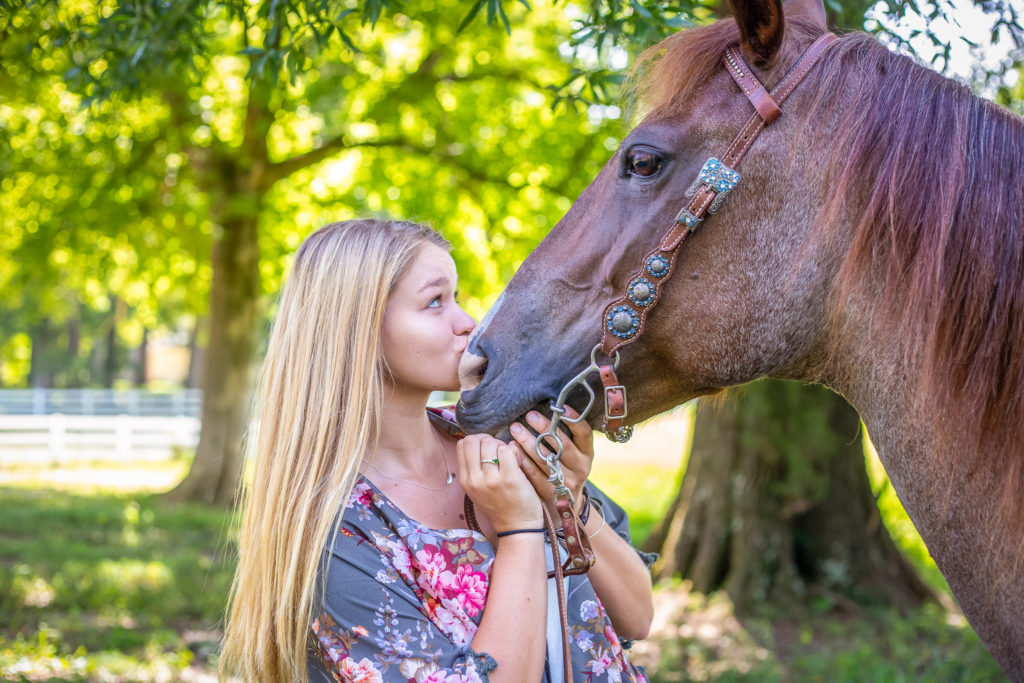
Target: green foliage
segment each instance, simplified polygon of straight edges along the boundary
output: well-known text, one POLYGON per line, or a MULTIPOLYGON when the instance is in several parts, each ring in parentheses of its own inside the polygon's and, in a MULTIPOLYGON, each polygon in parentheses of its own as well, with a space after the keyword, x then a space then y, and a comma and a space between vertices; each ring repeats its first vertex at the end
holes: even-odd
POLYGON ((625 465, 619 462, 611 464, 595 458, 591 481, 629 512, 631 538, 635 546, 640 547, 663 517, 679 487, 681 473, 677 476, 662 465, 653 464, 625 465))
POLYGON ((232 549, 225 537, 227 521, 223 513, 196 506, 164 507, 148 496, 80 495, 49 491, 5 488, 0 496, 0 611, 4 616, 0 629, 0 674, 13 674, 26 665, 36 674, 46 671, 75 680, 95 677, 100 671, 127 676, 129 680, 151 680, 154 671, 179 671, 193 660, 193 650, 209 646, 201 639, 184 633, 211 629, 220 621, 233 569, 232 549))
MULTIPOLYGON (((531 5, 517 0, 426 0, 412 4, 386 0, 203 0, 163 1, 5 0, 0 6, 0 145, 0 241, 0 378, 6 384, 27 384, 25 349, 64 386, 104 384, 148 329, 202 334, 211 280, 210 248, 232 215, 259 215, 264 294, 276 291, 290 253, 304 235, 323 221, 381 212, 432 221, 457 242, 471 311, 479 315, 523 258, 567 209, 623 135, 614 102, 628 57, 681 27, 713 19, 723 4, 709 0, 597 0, 531 5)), ((910 11, 933 17, 950 14, 949 0, 927 6, 917 1, 884 3, 881 11, 896 18, 910 11)), ((999 19, 999 30, 1020 44, 1019 20, 1011 4, 998 0, 981 4, 999 19)), ((859 28, 869 3, 828 3, 831 19, 841 26, 859 28)))
MULTIPOLYGON (((601 166, 622 133, 615 111, 578 106, 551 111, 556 96, 544 86, 568 80, 573 66, 557 52, 571 28, 560 11, 546 6, 524 15, 512 35, 484 28, 456 31, 466 6, 457 0, 442 0, 418 6, 418 18, 394 13, 348 28, 359 43, 359 53, 334 40, 322 45, 289 33, 282 68, 299 59, 299 45, 314 46, 292 78, 255 86, 252 71, 265 58, 246 48, 265 42, 274 22, 258 13, 270 6, 244 4, 245 16, 213 4, 139 3, 128 17, 129 6, 38 3, 5 19, 10 34, 0 45, 0 134, 14 153, 0 156, 0 242, 0 333, 5 383, 24 384, 23 343, 11 341, 24 333, 63 367, 57 384, 101 384, 105 339, 112 328, 121 347, 139 344, 144 329, 196 331, 208 307, 211 245, 233 215, 258 215, 264 295, 277 291, 290 254, 305 234, 326 221, 382 213, 434 222, 453 240, 470 311, 479 316, 517 266, 601 166), (266 169, 260 180, 250 182, 254 167, 266 169), (152 41, 141 54, 133 41, 152 41)), ((307 32, 289 13, 290 31, 307 32)))

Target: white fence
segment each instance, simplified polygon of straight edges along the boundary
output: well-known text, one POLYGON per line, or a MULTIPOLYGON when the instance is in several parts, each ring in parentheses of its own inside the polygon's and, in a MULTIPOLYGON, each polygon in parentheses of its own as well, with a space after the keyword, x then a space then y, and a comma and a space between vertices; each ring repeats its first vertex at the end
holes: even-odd
POLYGON ((198 442, 200 423, 201 391, 191 390, 170 394, 157 394, 143 391, 65 390, 0 390, 0 466, 20 464, 61 464, 76 461, 164 460, 172 457, 177 449, 193 449, 198 442))
POLYGON ((23 414, 43 415, 57 413, 68 415, 98 415, 175 416, 186 415, 199 418, 203 393, 197 389, 189 389, 171 393, 157 393, 140 390, 73 389, 51 389, 35 388, 20 390, 16 389, 0 390, 0 415, 23 414))
POLYGON ((126 415, 106 416, 50 415, 0 416, 0 466, 18 464, 60 464, 75 461, 165 460, 173 456, 176 448, 191 449, 198 443, 199 419, 186 416, 162 417, 145 417, 126 415))

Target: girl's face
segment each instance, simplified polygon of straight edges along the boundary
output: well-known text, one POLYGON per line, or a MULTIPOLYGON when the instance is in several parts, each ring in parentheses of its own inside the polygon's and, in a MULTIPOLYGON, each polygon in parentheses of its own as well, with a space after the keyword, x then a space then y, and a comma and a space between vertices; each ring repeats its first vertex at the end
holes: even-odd
POLYGON ((432 243, 424 243, 393 290, 386 305, 382 334, 382 350, 396 388, 418 392, 459 390, 458 367, 475 322, 455 301, 457 274, 454 262, 446 251, 432 243))

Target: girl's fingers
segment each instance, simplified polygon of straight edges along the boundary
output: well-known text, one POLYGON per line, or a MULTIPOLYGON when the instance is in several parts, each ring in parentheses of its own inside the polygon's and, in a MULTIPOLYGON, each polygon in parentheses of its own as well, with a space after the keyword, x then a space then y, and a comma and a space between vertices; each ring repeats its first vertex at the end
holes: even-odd
POLYGON ((542 462, 536 452, 535 447, 537 439, 527 428, 519 423, 513 423, 510 427, 510 431, 516 441, 527 458, 536 465, 541 466, 542 462))
MULTIPOLYGON (((517 424, 511 426, 513 436, 521 443, 526 451, 538 465, 543 465, 543 461, 537 456, 536 449, 537 438, 527 429, 520 426, 516 430, 517 424)), ((532 429, 540 433, 546 432, 550 427, 550 420, 535 411, 531 411, 526 415, 526 420, 532 429)), ((559 427, 557 433, 563 447, 563 455, 571 453, 575 446, 570 434, 559 427)), ((546 453, 552 453, 557 447, 557 442, 550 436, 542 440, 542 450, 546 453)))
POLYGON ((500 445, 496 446, 495 456, 498 460, 498 464, 494 466, 498 471, 506 476, 511 476, 515 474, 518 469, 516 461, 517 458, 515 450, 509 445, 498 442, 500 445))
POLYGON ((457 442, 457 453, 460 469, 460 474, 463 482, 472 485, 480 481, 482 476, 481 465, 481 452, 483 445, 483 438, 479 435, 470 435, 457 442))
POLYGON ((548 482, 546 469, 539 466, 530 458, 524 457, 522 459, 521 469, 535 490, 542 498, 546 499, 552 495, 552 484, 548 482))
MULTIPOLYGON (((592 428, 586 420, 582 420, 577 423, 568 422, 564 422, 567 426, 572 435, 572 439, 577 446, 585 445, 589 448, 579 448, 583 453, 591 454, 593 433, 592 428)), ((580 413, 567 404, 565 407, 565 413, 567 417, 574 419, 578 417, 580 413)))
MULTIPOLYGON (((548 431, 551 423, 549 418, 536 411, 529 411, 526 416, 526 420, 533 429, 539 433, 548 431)), ((565 429, 565 423, 561 423, 556 433, 558 433, 563 442, 569 441, 572 437, 565 429)))
POLYGON ((482 475, 486 481, 492 481, 497 480, 501 474, 501 459, 498 455, 499 447, 505 445, 496 439, 491 438, 484 441, 481 446, 477 460, 477 465, 481 470, 482 475))

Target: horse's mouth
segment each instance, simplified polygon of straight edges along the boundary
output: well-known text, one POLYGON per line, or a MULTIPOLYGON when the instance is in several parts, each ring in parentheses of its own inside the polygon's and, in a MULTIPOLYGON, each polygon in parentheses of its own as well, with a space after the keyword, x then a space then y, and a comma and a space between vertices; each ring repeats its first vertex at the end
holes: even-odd
MULTIPOLYGON (((528 412, 535 411, 550 419, 553 414, 552 406, 555 402, 555 397, 539 399, 528 399, 517 403, 516 407, 513 411, 515 417, 508 419, 507 423, 489 423, 478 420, 476 413, 485 411, 467 410, 464 398, 460 398, 456 410, 457 417, 463 428, 476 433, 486 432, 507 443, 512 440, 509 428, 513 422, 518 422, 530 428, 525 417, 528 412), (481 424, 488 425, 482 428, 477 427, 481 424), (465 416, 467 422, 462 422, 465 416)), ((586 406, 589 396, 586 391, 580 387, 576 387, 567 400, 566 405, 574 409, 577 413, 581 413, 586 406)), ((599 400, 595 399, 586 418, 591 424, 595 424, 595 412, 602 410, 599 400)))

